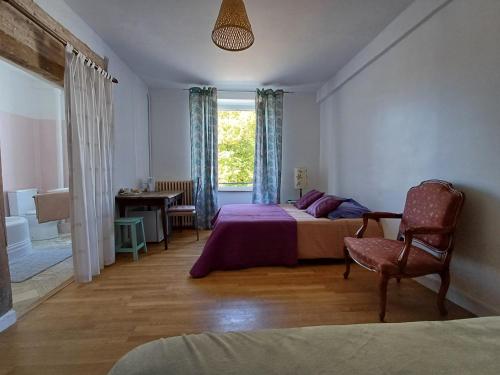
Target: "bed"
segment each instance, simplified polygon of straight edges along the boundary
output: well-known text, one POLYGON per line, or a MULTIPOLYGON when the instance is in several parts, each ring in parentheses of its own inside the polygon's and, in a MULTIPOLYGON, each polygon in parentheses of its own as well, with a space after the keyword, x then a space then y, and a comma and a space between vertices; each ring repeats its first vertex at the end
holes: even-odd
POLYGON ((435 374, 500 374, 500 317, 490 317, 438 322, 389 323, 310 327, 221 334, 211 333, 173 337, 154 341, 140 346, 128 353, 115 364, 109 375, 170 374, 236 374, 240 375, 267 374, 435 374))
MULTIPOLYGON (((298 209, 291 205, 275 205, 236 204, 222 206, 213 221, 213 231, 206 244, 202 253, 190 271, 191 276, 195 278, 203 277, 215 270, 231 270, 261 266, 295 266, 299 259, 340 259, 344 257, 343 250, 343 237, 353 236, 362 224, 362 219, 341 219, 333 220, 326 218, 315 218, 304 211, 298 209)), ((383 231, 381 226, 377 221, 370 221, 364 237, 383 237, 383 231)))

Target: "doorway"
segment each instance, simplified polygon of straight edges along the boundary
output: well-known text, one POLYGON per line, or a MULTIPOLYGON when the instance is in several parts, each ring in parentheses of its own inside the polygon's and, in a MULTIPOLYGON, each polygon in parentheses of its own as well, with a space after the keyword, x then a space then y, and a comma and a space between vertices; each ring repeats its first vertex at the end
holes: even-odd
MULTIPOLYGON (((63 89, 4 60, 0 61, 0 141, 2 175, 5 209, 7 245, 13 302, 13 307, 18 315, 22 315, 73 277, 73 267, 69 218, 39 221, 39 212, 36 208, 34 196, 39 200, 48 194, 56 194, 51 197, 61 197, 63 203, 68 191, 68 168, 66 134, 64 116, 64 96, 63 89)), ((50 212, 45 212, 45 216, 50 216, 50 212)))

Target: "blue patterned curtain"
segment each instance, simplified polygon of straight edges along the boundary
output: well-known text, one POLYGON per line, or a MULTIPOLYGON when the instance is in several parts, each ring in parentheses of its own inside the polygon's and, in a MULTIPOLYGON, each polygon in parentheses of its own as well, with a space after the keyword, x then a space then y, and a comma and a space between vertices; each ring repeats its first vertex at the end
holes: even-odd
POLYGON ((217 162, 218 154, 217 119, 217 90, 214 88, 199 88, 195 87, 190 89, 189 103, 190 107, 191 149, 191 165, 192 177, 195 181, 200 177, 201 192, 197 203, 198 219, 198 227, 207 229, 211 226, 210 222, 217 211, 218 204, 217 200, 218 168, 217 162))
POLYGON ((253 193, 252 199, 253 203, 274 204, 280 203, 281 174, 282 156, 282 133, 283 111, 283 91, 279 90, 275 91, 271 90, 257 90, 256 99, 256 131, 255 154, 254 170, 253 193))

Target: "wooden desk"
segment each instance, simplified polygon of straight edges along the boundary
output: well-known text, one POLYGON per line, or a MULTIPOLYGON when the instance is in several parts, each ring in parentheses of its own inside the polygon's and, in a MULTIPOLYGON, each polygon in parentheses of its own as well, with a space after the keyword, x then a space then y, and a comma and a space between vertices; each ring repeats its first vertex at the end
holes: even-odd
POLYGON ((120 217, 125 217, 127 207, 140 206, 157 207, 161 210, 162 224, 164 236, 165 249, 168 249, 167 208, 180 201, 184 192, 182 191, 161 191, 159 192, 145 192, 138 194, 120 194, 115 197, 115 201, 119 211, 120 217))

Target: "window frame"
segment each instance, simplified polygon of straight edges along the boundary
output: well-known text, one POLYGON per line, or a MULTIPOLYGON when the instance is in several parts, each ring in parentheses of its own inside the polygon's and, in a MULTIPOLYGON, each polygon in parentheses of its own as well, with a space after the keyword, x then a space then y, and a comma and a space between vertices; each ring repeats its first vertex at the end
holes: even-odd
MULTIPOLYGON (((231 99, 219 98, 217 101, 218 111, 255 111, 255 99, 231 99)), ((243 187, 221 186, 217 180, 218 191, 223 192, 253 192, 253 180, 251 186, 243 187)))

